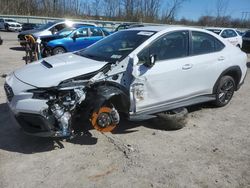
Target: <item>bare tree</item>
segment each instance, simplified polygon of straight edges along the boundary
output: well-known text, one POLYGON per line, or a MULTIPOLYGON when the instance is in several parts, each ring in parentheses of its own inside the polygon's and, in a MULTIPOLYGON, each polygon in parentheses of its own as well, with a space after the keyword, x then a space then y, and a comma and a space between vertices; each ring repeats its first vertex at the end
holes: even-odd
POLYGON ((221 17, 226 16, 226 15, 228 8, 230 0, 217 0, 216 3, 216 13, 217 17, 221 17))
POLYGON ((180 9, 184 2, 188 1, 186 0, 172 0, 167 3, 167 7, 162 11, 162 18, 163 22, 167 23, 171 23, 175 20, 178 10, 180 9))

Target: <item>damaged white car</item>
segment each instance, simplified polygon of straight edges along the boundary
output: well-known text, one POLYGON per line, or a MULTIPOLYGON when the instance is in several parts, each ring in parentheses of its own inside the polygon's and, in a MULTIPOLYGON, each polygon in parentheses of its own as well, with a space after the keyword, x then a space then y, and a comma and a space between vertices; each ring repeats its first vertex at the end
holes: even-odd
POLYGON ((229 103, 235 91, 243 84, 247 69, 246 62, 248 57, 239 49, 226 42, 221 40, 219 36, 211 32, 199 29, 184 27, 165 27, 153 26, 151 27, 135 28, 117 32, 87 48, 76 52, 63 54, 43 59, 35 63, 29 64, 7 76, 4 86, 11 111, 25 132, 39 136, 52 136, 63 137, 73 135, 84 130, 90 125, 102 132, 112 131, 119 123, 121 113, 131 120, 153 118, 158 113, 203 102, 213 101, 216 106, 223 106, 229 103))

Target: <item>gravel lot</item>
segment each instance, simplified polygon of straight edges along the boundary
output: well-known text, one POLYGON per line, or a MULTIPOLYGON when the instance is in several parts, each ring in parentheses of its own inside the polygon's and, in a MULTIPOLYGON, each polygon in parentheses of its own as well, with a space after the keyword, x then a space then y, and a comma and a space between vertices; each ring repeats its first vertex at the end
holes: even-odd
MULTIPOLYGON (((20 129, 11 115, 5 102, 5 97, 3 89, 4 78, 0 78, 0 188, 11 188, 48 187, 52 188, 63 187, 127 187, 144 188, 153 187, 250 187, 250 99, 250 70, 242 88, 237 92, 228 106, 221 108, 214 108, 205 105, 192 107, 185 121, 180 122, 185 126, 181 129, 173 131, 168 129, 176 122, 170 121, 165 122, 159 121, 138 122, 134 123, 123 121, 121 127, 112 134, 103 134, 91 129, 92 136, 86 136, 78 137, 67 142, 48 138, 39 138, 25 135, 20 129)), ((0 49, 0 76, 24 65, 22 58, 26 53, 20 48, 16 39, 17 33, 0 32, 4 42, 0 49)))

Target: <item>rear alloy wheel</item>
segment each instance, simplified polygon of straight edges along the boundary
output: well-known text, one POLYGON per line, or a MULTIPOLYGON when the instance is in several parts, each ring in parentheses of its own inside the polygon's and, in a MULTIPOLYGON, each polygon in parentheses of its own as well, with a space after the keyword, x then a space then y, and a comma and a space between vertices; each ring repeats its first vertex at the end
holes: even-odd
POLYGON ((60 54, 62 54, 66 52, 66 50, 62 47, 57 47, 53 49, 53 55, 60 54))
POLYGON ((118 112, 114 107, 102 106, 97 111, 93 112, 91 117, 90 120, 93 127, 97 130, 101 132, 110 132, 115 128, 116 128, 119 123, 120 118, 118 112))
POLYGON ((221 107, 227 105, 231 99, 234 93, 235 89, 235 83, 234 79, 230 76, 223 76, 220 80, 216 89, 216 98, 215 105, 219 107, 221 107))

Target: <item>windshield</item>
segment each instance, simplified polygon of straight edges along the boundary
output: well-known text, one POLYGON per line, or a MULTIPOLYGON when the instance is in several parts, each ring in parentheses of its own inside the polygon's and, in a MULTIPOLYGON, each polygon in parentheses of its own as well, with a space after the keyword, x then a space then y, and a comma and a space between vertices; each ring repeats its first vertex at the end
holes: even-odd
POLYGON ((17 22, 15 20, 11 19, 5 19, 6 22, 17 22))
POLYGON ((81 56, 93 59, 100 61, 104 61, 113 62, 120 61, 126 57, 128 55, 136 48, 145 41, 153 35, 156 33, 151 31, 128 30, 123 30, 116 33, 106 38, 105 38, 97 43, 83 50, 76 52, 76 54, 81 56))
POLYGON ((221 32, 221 30, 219 29, 206 29, 208 30, 219 35, 221 32))
POLYGON ((55 24, 55 22, 48 22, 47 24, 43 25, 38 28, 39 30, 43 30, 48 28, 55 24))
POLYGON ((66 36, 70 34, 70 32, 71 34, 73 30, 74 32, 75 28, 66 28, 64 29, 63 29, 57 33, 57 35, 62 36, 66 36))

